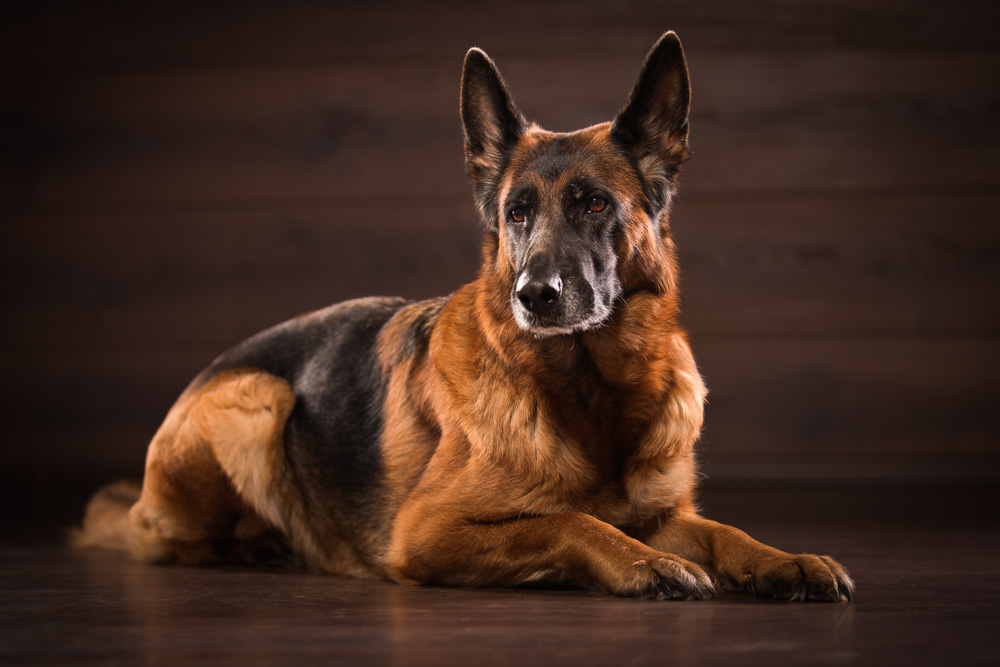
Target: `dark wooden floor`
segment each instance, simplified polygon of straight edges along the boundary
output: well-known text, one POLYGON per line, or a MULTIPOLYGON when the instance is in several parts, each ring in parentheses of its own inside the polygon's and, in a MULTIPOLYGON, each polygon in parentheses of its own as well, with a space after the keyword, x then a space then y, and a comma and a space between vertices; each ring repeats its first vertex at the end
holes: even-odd
POLYGON ((387 583, 349 580, 299 571, 226 568, 169 568, 138 565, 110 552, 72 553, 57 544, 54 529, 43 539, 10 533, 0 540, 0 661, 4 664, 48 663, 167 664, 519 665, 810 664, 927 665, 1000 664, 1000 524, 995 515, 1000 489, 992 486, 762 486, 708 485, 703 498, 706 514, 744 527, 754 536, 786 549, 829 552, 849 567, 859 586, 854 604, 790 604, 732 596, 710 601, 683 603, 625 600, 580 591, 478 590, 406 587, 387 583))

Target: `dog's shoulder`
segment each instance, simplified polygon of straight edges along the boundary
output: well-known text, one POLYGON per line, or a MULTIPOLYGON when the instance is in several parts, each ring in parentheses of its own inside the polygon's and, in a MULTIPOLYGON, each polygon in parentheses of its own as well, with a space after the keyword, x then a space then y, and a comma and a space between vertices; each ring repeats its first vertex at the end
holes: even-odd
POLYGON ((377 342, 379 358, 386 373, 397 366, 422 354, 427 349, 433 330, 450 298, 445 296, 407 304, 396 312, 380 333, 377 342))

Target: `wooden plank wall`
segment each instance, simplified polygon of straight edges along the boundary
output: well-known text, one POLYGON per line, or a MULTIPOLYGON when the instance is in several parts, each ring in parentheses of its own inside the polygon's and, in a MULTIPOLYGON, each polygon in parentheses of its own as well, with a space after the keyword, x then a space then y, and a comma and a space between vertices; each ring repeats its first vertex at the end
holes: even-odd
POLYGON ((710 476, 996 474, 1000 250, 1000 96, 995 3, 879 0, 637 1, 626 3, 571 1, 321 3, 287 0, 243 3, 6 3, 0 23, 0 205, 5 239, 0 246, 4 324, 1 335, 3 471, 22 478, 139 473, 147 441, 175 395, 218 351, 265 326, 331 302, 371 293, 426 297, 448 292, 474 275, 479 235, 463 165, 457 104, 462 55, 476 44, 495 56, 526 115, 553 130, 569 130, 608 119, 621 105, 646 51, 664 29, 676 29, 684 40, 693 82, 692 158, 673 217, 684 271, 684 320, 712 392, 703 455, 710 476))

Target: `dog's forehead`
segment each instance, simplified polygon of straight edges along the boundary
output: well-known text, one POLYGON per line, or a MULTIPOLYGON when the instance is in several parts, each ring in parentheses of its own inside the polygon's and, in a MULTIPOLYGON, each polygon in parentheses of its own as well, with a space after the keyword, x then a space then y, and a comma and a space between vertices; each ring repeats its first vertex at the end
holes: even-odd
POLYGON ((558 186, 576 179, 586 178, 600 180, 608 186, 626 188, 633 186, 634 174, 626 157, 613 141, 606 124, 570 133, 556 133, 534 129, 523 136, 512 156, 507 172, 512 180, 529 181, 539 186, 548 187, 558 186))

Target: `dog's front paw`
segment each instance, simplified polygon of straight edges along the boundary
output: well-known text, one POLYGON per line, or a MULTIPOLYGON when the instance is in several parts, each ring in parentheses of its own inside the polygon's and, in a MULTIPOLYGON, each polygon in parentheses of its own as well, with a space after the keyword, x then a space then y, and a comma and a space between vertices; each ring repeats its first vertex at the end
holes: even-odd
POLYGON ((813 601, 851 601, 854 591, 854 584, 847 572, 842 566, 830 557, 808 554, 786 555, 757 563, 751 572, 747 572, 736 586, 741 590, 752 595, 771 597, 786 600, 813 601))
POLYGON ((665 554, 658 554, 633 562, 630 576, 619 594, 635 597, 644 597, 654 599, 686 600, 711 598, 716 596, 716 591, 709 576, 700 566, 673 555, 665 554))

